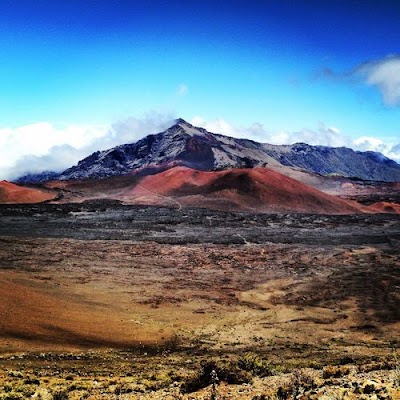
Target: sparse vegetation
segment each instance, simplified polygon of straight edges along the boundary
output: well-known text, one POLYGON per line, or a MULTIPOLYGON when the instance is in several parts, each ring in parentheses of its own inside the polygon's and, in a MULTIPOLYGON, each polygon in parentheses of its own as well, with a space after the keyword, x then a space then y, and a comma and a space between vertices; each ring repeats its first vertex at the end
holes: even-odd
POLYGON ((303 394, 307 391, 317 386, 313 378, 308 372, 301 370, 295 370, 291 375, 290 381, 286 384, 280 387, 277 392, 277 396, 279 400, 294 399, 298 396, 303 394))
POLYGON ((350 370, 348 367, 339 366, 335 366, 329 365, 323 369, 323 378, 326 379, 335 378, 339 378, 348 374, 349 374, 350 370))
POLYGON ((199 370, 190 376, 184 383, 181 390, 185 393, 189 393, 197 391, 216 382, 216 378, 220 382, 221 380, 229 384, 242 384, 251 382, 251 374, 238 368, 238 367, 235 363, 218 361, 211 360, 202 362, 199 370))
POLYGON ((53 395, 53 400, 68 400, 69 398, 68 391, 66 390, 57 390, 53 395))
POLYGON ((240 357, 238 363, 239 368, 249 372, 255 376, 263 377, 268 376, 273 374, 273 368, 269 362, 260 358, 257 354, 251 353, 246 353, 245 355, 240 357))
POLYGON ((397 350, 395 346, 393 348, 393 359, 394 363, 395 379, 395 383, 399 388, 400 386, 400 361, 397 355, 397 350))

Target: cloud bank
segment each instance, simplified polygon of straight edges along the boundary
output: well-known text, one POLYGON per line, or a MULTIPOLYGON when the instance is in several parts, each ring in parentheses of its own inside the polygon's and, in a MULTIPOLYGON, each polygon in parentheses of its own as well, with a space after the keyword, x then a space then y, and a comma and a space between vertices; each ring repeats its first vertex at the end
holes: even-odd
POLYGON ((104 150, 121 144, 134 142, 147 135, 165 130, 173 123, 173 117, 166 115, 153 114, 142 118, 131 117, 117 122, 110 126, 100 125, 73 125, 61 127, 57 127, 48 122, 37 123, 15 128, 6 128, 0 129, 0 179, 12 180, 29 173, 39 173, 45 171, 51 171, 60 172, 74 165, 83 158, 98 150, 104 150))

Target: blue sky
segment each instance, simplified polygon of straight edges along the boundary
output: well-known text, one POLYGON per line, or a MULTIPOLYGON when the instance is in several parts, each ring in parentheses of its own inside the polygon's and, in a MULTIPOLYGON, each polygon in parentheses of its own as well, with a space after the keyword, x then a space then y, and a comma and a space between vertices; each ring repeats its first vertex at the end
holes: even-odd
POLYGON ((400 88, 400 5, 399 1, 249 0, 203 1, 53 0, 1 0, 0 9, 0 178, 15 175, 15 165, 46 156, 63 146, 70 151, 64 165, 95 149, 94 145, 102 147, 135 140, 154 129, 163 128, 176 116, 223 133, 279 143, 306 139, 312 144, 343 145, 381 151, 393 158, 400 159, 400 88))

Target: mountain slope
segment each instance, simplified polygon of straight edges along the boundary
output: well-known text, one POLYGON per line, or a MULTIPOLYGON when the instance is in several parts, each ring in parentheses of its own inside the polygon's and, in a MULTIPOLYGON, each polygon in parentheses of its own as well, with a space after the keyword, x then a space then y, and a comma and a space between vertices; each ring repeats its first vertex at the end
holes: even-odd
POLYGON ((32 188, 22 187, 6 181, 0 181, 0 203, 4 203, 8 204, 13 203, 37 203, 49 200, 55 199, 58 195, 56 193, 52 193, 48 191, 32 188))
MULTIPOLYGON (((259 143, 246 139, 238 139, 211 133, 202 128, 195 127, 179 118, 174 125, 165 131, 157 134, 149 135, 135 143, 122 145, 103 151, 98 151, 82 160, 78 164, 51 178, 65 180, 77 179, 98 178, 128 174, 134 172, 142 174, 153 173, 179 165, 206 171, 233 168, 245 168, 258 166, 279 167, 284 166, 322 175, 337 175, 362 179, 392 182, 400 181, 400 165, 378 153, 370 152, 357 152, 348 148, 335 148, 320 146, 312 146, 302 143, 291 145, 275 145, 259 143)), ((46 180, 51 175, 48 174, 22 177, 18 182, 41 181, 46 180)))
POLYGON ((284 149, 278 152, 273 150, 269 154, 277 159, 282 165, 300 168, 305 170, 323 175, 328 175, 333 174, 348 177, 354 177, 366 180, 389 181, 400 181, 400 165, 379 153, 369 151, 367 152, 360 152, 344 147, 337 148, 322 146, 312 146, 302 143, 298 143, 288 146, 278 146, 284 149))

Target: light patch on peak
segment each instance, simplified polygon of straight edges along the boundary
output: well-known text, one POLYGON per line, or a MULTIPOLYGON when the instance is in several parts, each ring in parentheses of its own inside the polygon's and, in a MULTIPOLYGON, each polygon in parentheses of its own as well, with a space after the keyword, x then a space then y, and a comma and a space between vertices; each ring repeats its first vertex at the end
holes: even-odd
POLYGON ((201 129, 200 129, 185 121, 181 119, 179 119, 178 118, 176 126, 177 125, 182 128, 185 133, 191 136, 205 136, 206 133, 201 129))

